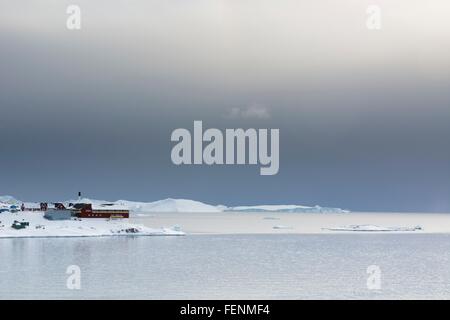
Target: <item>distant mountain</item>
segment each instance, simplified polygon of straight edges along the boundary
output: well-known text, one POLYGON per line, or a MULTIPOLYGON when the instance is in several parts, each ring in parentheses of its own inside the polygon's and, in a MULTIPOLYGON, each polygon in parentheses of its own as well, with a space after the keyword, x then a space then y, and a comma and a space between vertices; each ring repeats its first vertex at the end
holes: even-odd
MULTIPOLYGON (((129 208, 131 212, 138 213, 165 212, 201 212, 205 213, 216 212, 275 212, 298 213, 346 213, 350 211, 336 208, 316 206, 312 207, 299 205, 269 205, 241 206, 229 207, 221 205, 210 205, 197 201, 185 199, 174 199, 170 198, 152 202, 141 202, 124 200, 110 201, 85 198, 81 199, 63 201, 65 204, 81 202, 84 203, 91 203, 97 205, 108 203, 123 205, 129 208)), ((0 196, 0 203, 9 204, 17 204, 22 202, 11 196, 0 196)))

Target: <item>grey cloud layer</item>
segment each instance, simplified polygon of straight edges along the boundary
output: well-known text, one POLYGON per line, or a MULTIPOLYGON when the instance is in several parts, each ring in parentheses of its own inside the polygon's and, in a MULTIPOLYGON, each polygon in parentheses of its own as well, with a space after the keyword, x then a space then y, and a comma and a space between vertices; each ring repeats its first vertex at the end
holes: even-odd
POLYGON ((375 1, 383 8, 383 29, 376 33, 365 29, 365 8, 374 2, 347 1, 338 4, 334 1, 135 1, 77 1, 82 10, 82 30, 74 32, 65 29, 65 7, 72 2, 10 1, 5 3, 0 13, 0 65, 1 150, 7 150, 8 157, 1 157, 2 192, 32 199, 64 197, 81 189, 101 198, 129 198, 149 200, 165 197, 187 197, 216 203, 247 204, 266 202, 318 204, 366 210, 450 211, 450 149, 446 139, 450 133, 450 34, 449 5, 447 1, 375 1), (280 128, 280 172, 276 177, 261 178, 253 168, 207 167, 174 167, 170 160, 170 132, 179 127, 191 128, 194 120, 203 120, 205 126, 224 128, 245 127, 280 128))

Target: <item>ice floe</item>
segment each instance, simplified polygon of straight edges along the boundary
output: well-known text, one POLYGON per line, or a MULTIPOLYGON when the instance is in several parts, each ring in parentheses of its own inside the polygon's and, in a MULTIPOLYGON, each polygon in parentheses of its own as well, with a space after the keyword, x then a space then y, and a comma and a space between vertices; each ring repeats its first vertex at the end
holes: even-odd
POLYGON ((371 232, 398 232, 419 231, 423 231, 423 228, 421 226, 407 227, 397 227, 399 226, 390 227, 380 226, 376 225, 367 224, 363 225, 353 225, 338 227, 327 228, 323 228, 324 230, 335 231, 348 231, 371 232))

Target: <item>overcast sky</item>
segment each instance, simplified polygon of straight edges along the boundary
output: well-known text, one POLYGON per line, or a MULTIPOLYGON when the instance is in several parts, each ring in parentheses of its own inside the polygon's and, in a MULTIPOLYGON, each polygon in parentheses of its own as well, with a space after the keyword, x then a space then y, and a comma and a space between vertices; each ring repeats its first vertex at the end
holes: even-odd
POLYGON ((43 1, 1 0, 0 16, 0 193, 31 201, 69 199, 81 190, 87 197, 112 200, 121 199, 151 201, 168 197, 193 199, 215 204, 238 205, 290 203, 341 207, 357 211, 401 211, 450 212, 450 3, 445 0, 376 1, 224 0, 43 1), (194 120, 202 120, 204 128, 280 128, 280 170, 276 176, 259 176, 259 166, 174 166, 170 160, 171 132, 177 128, 192 129, 194 120), (382 30, 368 30, 366 26, 366 7, 373 3, 382 8, 382 30), (66 8, 71 3, 81 7, 81 30, 68 30, 66 8))

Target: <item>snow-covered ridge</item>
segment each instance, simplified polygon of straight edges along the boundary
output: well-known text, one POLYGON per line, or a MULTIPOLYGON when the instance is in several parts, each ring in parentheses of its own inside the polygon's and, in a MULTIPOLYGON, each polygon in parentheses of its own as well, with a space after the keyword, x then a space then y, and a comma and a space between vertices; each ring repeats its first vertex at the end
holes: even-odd
MULTIPOLYGON (((205 213, 222 212, 279 212, 302 213, 347 213, 350 211, 337 208, 316 206, 290 205, 268 205, 246 206, 241 206, 229 207, 221 205, 212 205, 197 201, 185 199, 174 199, 170 198, 151 202, 142 202, 125 200, 109 201, 84 198, 79 200, 69 200, 65 201, 66 204, 79 202, 90 203, 97 205, 108 203, 127 207, 133 213, 171 212, 201 212, 205 213)), ((0 198, 0 207, 2 203, 6 206, 10 204, 22 203, 10 196, 4 196, 0 198)))

